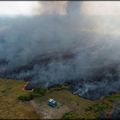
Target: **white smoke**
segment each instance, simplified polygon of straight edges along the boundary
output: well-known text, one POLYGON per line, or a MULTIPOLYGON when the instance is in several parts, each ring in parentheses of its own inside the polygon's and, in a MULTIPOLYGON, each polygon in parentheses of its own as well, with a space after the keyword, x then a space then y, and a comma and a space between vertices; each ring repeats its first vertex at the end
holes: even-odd
MULTIPOLYGON (((22 16, 14 18, 0 18, 0 72, 1 76, 6 77, 20 79, 30 79, 32 84, 39 85, 43 85, 48 86, 56 84, 63 83, 67 81, 74 81, 83 79, 88 82, 92 80, 96 80, 101 81, 100 78, 101 76, 105 76, 106 71, 111 75, 113 75, 110 69, 116 70, 113 76, 119 76, 120 49, 119 32, 119 19, 114 18, 111 16, 95 16, 85 15, 80 12, 81 2, 70 2, 62 1, 60 2, 40 2, 40 7, 42 14, 29 17, 22 17, 22 16), (95 79, 98 77, 99 79, 95 79)), ((99 87, 105 82, 101 82, 101 85, 97 84, 99 87)), ((38 7, 36 11, 39 11, 38 7)))
POLYGON ((69 1, 53 1, 52 3, 49 1, 40 1, 39 3, 39 7, 36 8, 34 12, 35 12, 39 14, 51 14, 52 15, 53 14, 66 15, 66 10, 68 2, 69 1))

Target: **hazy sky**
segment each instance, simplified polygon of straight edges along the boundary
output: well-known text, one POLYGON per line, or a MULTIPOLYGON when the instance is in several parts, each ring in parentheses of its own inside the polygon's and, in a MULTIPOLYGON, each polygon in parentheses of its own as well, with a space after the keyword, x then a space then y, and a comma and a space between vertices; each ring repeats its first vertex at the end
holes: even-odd
POLYGON ((84 13, 90 15, 120 15, 120 1, 90 1, 88 2, 83 2, 82 5, 81 9, 83 12, 84 13))
MULTIPOLYGON (((68 1, 44 1, 46 2, 40 1, 0 1, 0 15, 28 15, 41 14, 45 12, 49 14, 56 12, 57 12, 62 15, 64 15, 66 14, 66 10, 68 3, 68 1), (39 11, 39 12, 37 11, 38 9, 39 11)), ((79 9, 81 13, 89 15, 120 15, 120 2, 118 1, 80 1, 76 3, 79 4, 80 4, 80 9, 79 9)), ((73 3, 73 1, 70 2, 73 3)))
POLYGON ((10 15, 8 16, 15 15, 31 15, 32 11, 33 8, 37 6, 37 2, 29 1, 30 2, 26 1, 0 1, 0 15, 10 15))
MULTIPOLYGON (((94 32, 101 34, 110 34, 119 36, 120 34, 119 22, 120 10, 120 1, 76 1, 78 2, 70 1, 30 1, 0 1, 0 16, 10 16, 15 17, 19 15, 30 16, 47 14, 50 15, 54 14, 63 15, 61 16, 66 15, 69 13, 71 14, 73 11, 73 13, 78 15, 81 14, 85 16, 86 16, 90 17, 86 19, 90 19, 91 16, 97 16, 100 18, 97 18, 97 19, 93 17, 91 21, 91 22, 95 24, 91 27, 93 28, 81 28, 81 31, 85 31, 94 32), (111 17, 111 19, 108 18, 111 17), (102 22, 102 26, 101 24, 102 22)), ((0 28, 0 30, 2 29, 2 31, 4 30, 3 28, 0 28)))

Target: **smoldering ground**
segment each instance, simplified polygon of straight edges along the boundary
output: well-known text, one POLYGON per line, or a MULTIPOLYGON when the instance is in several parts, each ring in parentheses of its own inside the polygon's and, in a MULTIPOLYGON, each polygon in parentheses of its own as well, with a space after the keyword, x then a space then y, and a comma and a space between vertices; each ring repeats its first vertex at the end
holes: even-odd
POLYGON ((68 2, 62 3, 61 0, 61 4, 58 8, 58 3, 53 4, 49 2, 47 4, 51 4, 50 8, 44 9, 48 7, 44 1, 41 5, 43 4, 42 9, 42 14, 38 15, 30 16, 18 16, 13 18, 5 17, 0 17, 0 76, 8 78, 29 80, 32 85, 37 87, 40 86, 44 86, 46 87, 71 81, 76 94, 89 98, 98 98, 103 95, 120 90, 120 69, 119 65, 120 61, 120 54, 119 49, 120 43, 119 36, 119 17, 115 18, 111 16, 95 16, 86 15, 80 12, 81 4, 83 2, 68 2), (55 9, 57 5, 57 10, 55 9))

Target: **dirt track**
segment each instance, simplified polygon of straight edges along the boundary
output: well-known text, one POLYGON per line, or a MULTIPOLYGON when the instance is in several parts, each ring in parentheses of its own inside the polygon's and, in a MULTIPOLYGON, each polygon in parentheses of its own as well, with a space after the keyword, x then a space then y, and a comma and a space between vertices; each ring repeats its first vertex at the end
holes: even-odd
POLYGON ((33 107, 38 115, 42 116, 43 119, 58 119, 62 118, 63 114, 70 111, 70 109, 65 105, 60 105, 59 107, 53 108, 48 106, 45 102, 40 105, 38 104, 33 100, 31 100, 30 103, 33 107))

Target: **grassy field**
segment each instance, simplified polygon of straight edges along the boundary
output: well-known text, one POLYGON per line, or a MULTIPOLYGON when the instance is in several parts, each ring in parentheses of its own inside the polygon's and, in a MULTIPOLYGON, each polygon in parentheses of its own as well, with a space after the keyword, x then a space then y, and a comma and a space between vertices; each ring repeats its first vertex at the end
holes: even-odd
POLYGON ((77 118, 94 119, 99 118, 99 117, 103 112, 109 115, 113 108, 115 102, 120 100, 120 93, 113 94, 102 98, 103 99, 93 101, 91 100, 85 99, 73 94, 69 91, 67 87, 61 86, 60 86, 46 90, 47 89, 41 89, 36 91, 36 93, 37 93, 32 101, 28 102, 23 102, 18 99, 19 96, 22 96, 32 94, 30 93, 34 94, 35 90, 34 89, 33 93, 29 91, 23 91, 22 88, 23 87, 25 83, 24 81, 6 80, 0 79, 0 119, 8 119, 6 118, 13 119, 36 119, 43 118, 47 119, 47 118, 51 119, 68 118, 77 118), (53 108, 47 105, 48 100, 49 98, 53 98, 58 101, 58 106, 55 108, 53 108), (40 93, 41 95, 38 94, 40 93))
MULTIPOLYGON (((65 89, 56 89, 52 88, 54 89, 50 89, 50 91, 45 95, 44 96, 35 98, 34 100, 39 107, 43 114, 46 113, 50 113, 48 114, 44 114, 49 116, 47 118, 62 118, 67 116, 67 118, 71 117, 76 118, 94 119, 98 118, 103 115, 102 114, 103 112, 105 113, 107 118, 109 118, 113 109, 114 105, 114 103, 116 100, 120 100, 120 93, 112 94, 114 95, 107 96, 99 100, 96 100, 94 101, 82 98, 76 95, 73 95, 69 90, 65 89), (53 98, 57 100, 59 104, 57 108, 50 108, 47 104, 47 102, 49 98, 53 98)), ((46 116, 44 117, 46 118, 46 116)))
POLYGON ((36 98, 35 100, 38 105, 44 110, 45 108, 45 112, 47 108, 48 109, 50 114, 53 110, 55 115, 56 114, 58 115, 54 116, 57 118, 62 117, 64 113, 72 111, 74 111, 80 115, 76 117, 83 118, 95 118, 96 116, 96 114, 92 112, 87 112, 86 114, 85 109, 89 106, 94 104, 94 102, 89 100, 84 100, 86 99, 81 98, 78 96, 73 95, 72 93, 66 90, 62 90, 58 91, 55 91, 46 95, 42 97, 36 98), (57 109, 53 108, 50 109, 47 105, 46 105, 49 98, 53 98, 57 100, 60 104, 60 105, 57 109), (59 110, 59 109, 63 109, 61 108, 65 106, 67 106, 68 109, 65 111, 64 112, 61 116, 59 112, 59 115, 57 114, 59 110))
POLYGON ((22 88, 25 83, 23 81, 7 80, 0 79, 0 119, 5 119, 9 118, 10 119, 25 119, 40 118, 40 116, 38 116, 33 108, 29 103, 30 102, 22 102, 18 100, 18 96, 25 94, 29 94, 29 92, 27 91, 23 91, 22 88))

